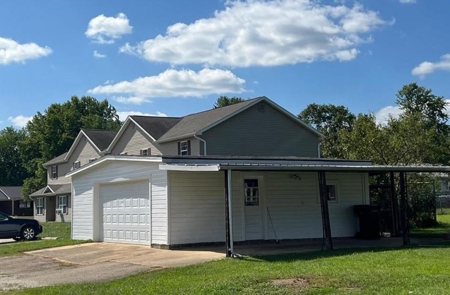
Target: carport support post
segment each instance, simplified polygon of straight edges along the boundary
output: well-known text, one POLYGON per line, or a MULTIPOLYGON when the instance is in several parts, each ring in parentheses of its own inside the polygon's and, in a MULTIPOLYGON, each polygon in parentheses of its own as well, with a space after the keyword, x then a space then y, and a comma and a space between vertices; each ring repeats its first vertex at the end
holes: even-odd
POLYGON ((401 226, 403 242, 403 245, 410 245, 409 229, 408 210, 407 194, 406 189, 406 177, 405 172, 400 172, 400 194, 401 200, 400 198, 401 216, 401 226))
POLYGON ((330 220, 329 213, 328 202, 327 189, 325 171, 318 171, 319 184, 319 188, 321 208, 322 218, 323 232, 325 244, 326 249, 331 250, 333 249, 330 220))
POLYGON ((393 236, 397 236, 398 235, 400 230, 399 221, 399 216, 398 199, 396 194, 395 183, 394 172, 390 172, 390 186, 391 206, 392 215, 393 229, 392 228, 393 232, 392 231, 393 236))
POLYGON ((229 191, 229 180, 230 182, 229 175, 229 170, 225 170, 224 172, 225 182, 224 180, 225 190, 225 214, 226 238, 225 242, 226 250, 226 257, 231 257, 231 235, 230 220, 230 216, 229 191))

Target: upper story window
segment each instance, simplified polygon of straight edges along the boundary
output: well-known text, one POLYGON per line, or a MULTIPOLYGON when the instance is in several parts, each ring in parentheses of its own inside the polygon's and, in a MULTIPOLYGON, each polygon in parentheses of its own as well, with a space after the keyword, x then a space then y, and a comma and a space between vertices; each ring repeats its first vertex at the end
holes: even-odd
POLYGON ((57 179, 58 177, 58 167, 57 165, 53 165, 51 168, 51 178, 53 179, 57 179))
POLYGON ((151 154, 151 148, 147 148, 145 149, 141 149, 140 151, 140 155, 143 156, 150 156, 151 154))
POLYGON ((97 158, 90 158, 89 160, 89 164, 90 163, 94 162, 97 158))
POLYGON ((184 141, 178 142, 178 154, 181 155, 191 155, 191 151, 190 140, 186 140, 188 141, 184 141))
POLYGON ((80 168, 81 164, 81 162, 79 161, 75 161, 77 162, 73 162, 73 169, 77 169, 80 168))

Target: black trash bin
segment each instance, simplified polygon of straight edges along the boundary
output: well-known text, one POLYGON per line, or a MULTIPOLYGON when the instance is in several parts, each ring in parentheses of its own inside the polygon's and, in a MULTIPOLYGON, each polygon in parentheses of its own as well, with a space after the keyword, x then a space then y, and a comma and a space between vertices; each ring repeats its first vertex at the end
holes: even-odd
POLYGON ((355 205, 354 208, 355 213, 358 218, 359 230, 356 235, 357 238, 366 239, 380 239, 380 228, 379 213, 379 209, 378 205, 355 205))

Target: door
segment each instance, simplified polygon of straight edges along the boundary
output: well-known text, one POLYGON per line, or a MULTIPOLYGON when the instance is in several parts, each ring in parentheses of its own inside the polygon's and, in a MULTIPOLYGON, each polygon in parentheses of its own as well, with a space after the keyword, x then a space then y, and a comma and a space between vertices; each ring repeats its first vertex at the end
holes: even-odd
POLYGON ((100 198, 103 211, 102 228, 103 226, 103 240, 106 242, 115 242, 135 244, 143 244, 150 245, 150 237, 151 233, 150 228, 150 208, 149 185, 149 180, 144 181, 119 183, 100 186, 100 198))
POLYGON ((260 240, 264 239, 265 232, 264 227, 265 222, 264 213, 264 206, 265 202, 264 193, 264 189, 263 177, 259 176, 254 177, 246 177, 243 179, 244 191, 244 204, 245 226, 245 240, 260 240))

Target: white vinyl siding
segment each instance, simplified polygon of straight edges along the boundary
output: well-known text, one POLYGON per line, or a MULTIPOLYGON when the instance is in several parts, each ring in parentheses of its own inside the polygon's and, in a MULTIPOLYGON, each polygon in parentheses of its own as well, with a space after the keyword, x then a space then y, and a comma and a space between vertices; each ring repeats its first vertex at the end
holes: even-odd
MULTIPOLYGON (((224 201, 224 172, 171 172, 169 173, 170 209, 170 244, 181 244, 207 242, 219 242, 225 240, 224 201)), ((263 204, 262 213, 264 239, 275 239, 274 229, 279 239, 299 239, 322 238, 322 225, 320 205, 318 197, 318 181, 317 172, 297 172, 301 179, 293 179, 290 172, 261 172, 265 187, 265 199, 263 204), (267 207, 270 214, 271 222, 267 215, 267 207)), ((351 237, 356 233, 356 221, 353 211, 353 205, 368 203, 368 192, 367 175, 360 173, 327 173, 326 178, 338 185, 338 202, 330 202, 329 207, 332 233, 333 237, 351 237)), ((233 172, 232 183, 233 219, 234 237, 235 241, 249 240, 245 236, 244 189, 244 177, 249 173, 233 172)))
POLYGON ((145 179, 151 183, 151 208, 152 244, 167 244, 167 172, 159 170, 159 163, 118 161, 116 162, 108 162, 99 165, 72 177, 73 197, 73 202, 74 210, 72 224, 73 229, 72 234, 72 239, 80 239, 84 240, 89 239, 98 240, 100 236, 99 234, 101 218, 99 218, 100 210, 94 212, 94 208, 99 209, 99 184, 104 184, 125 181, 141 180, 145 179))
POLYGON ((129 155, 140 155, 142 149, 151 148, 151 155, 162 155, 158 147, 158 144, 154 143, 141 129, 132 122, 126 127, 126 128, 121 136, 118 141, 113 148, 111 152, 112 155, 118 155, 122 153, 125 153, 129 155))

